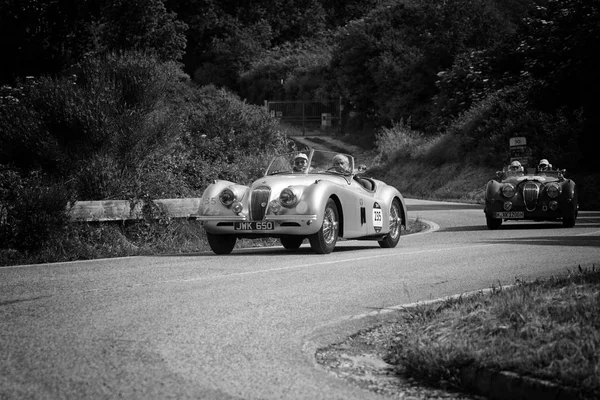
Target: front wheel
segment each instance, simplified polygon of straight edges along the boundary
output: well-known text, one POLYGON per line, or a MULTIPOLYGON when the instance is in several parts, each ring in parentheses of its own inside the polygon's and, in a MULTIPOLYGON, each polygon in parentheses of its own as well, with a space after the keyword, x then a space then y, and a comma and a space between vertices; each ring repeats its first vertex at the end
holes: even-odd
POLYGON ((324 217, 321 228, 319 231, 309 237, 309 240, 311 247, 316 254, 328 254, 332 252, 335 247, 338 237, 339 219, 337 207, 334 201, 330 198, 325 205, 324 217))
POLYGON ((208 242, 210 247, 215 254, 223 255, 230 254, 235 246, 236 240, 236 236, 232 235, 224 234, 213 234, 206 232, 208 242))
POLYGON ((568 228, 572 228, 575 226, 577 215, 577 211, 573 211, 570 215, 563 217, 562 221, 563 227, 568 228))
POLYGON ((293 250, 298 249, 301 245, 304 239, 304 237, 300 236, 281 236, 280 240, 284 248, 289 250, 293 250))
POLYGON ((487 227, 491 230, 495 230, 499 228, 500 227, 502 223, 502 219, 498 219, 492 218, 486 215, 486 219, 487 227))
POLYGON ((390 207, 389 216, 389 232, 386 237, 382 241, 378 241, 379 245, 383 248, 395 248, 400 239, 401 233, 401 229, 402 221, 400 211, 400 204, 398 199, 394 199, 390 207))

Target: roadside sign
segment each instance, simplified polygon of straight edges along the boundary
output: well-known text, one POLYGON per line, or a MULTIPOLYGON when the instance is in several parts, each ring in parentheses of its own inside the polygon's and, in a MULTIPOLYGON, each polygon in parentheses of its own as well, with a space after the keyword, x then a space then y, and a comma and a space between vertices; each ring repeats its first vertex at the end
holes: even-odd
POLYGON ((509 139, 510 151, 510 161, 519 161, 524 167, 528 165, 528 160, 530 152, 527 146, 527 141, 525 137, 513 137, 509 139))
POLYGON ((517 146, 523 146, 527 145, 526 137, 513 137, 509 139, 510 147, 517 146))

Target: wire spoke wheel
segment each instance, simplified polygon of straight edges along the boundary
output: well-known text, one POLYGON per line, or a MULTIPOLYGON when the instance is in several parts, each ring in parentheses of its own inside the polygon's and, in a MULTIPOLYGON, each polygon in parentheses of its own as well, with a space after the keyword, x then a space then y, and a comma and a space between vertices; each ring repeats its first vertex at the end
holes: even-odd
POLYGON ((389 217, 389 232, 386 237, 382 241, 378 241, 379 245, 383 248, 392 248, 396 246, 400 239, 401 233, 402 220, 400 212, 400 205, 398 200, 395 198, 390 206, 389 217))
POLYGON ((334 201, 330 198, 327 202, 324 213, 324 217, 321 228, 318 232, 309 237, 309 240, 312 250, 319 254, 327 254, 332 252, 335 247, 338 238, 339 230, 339 217, 337 207, 334 201))

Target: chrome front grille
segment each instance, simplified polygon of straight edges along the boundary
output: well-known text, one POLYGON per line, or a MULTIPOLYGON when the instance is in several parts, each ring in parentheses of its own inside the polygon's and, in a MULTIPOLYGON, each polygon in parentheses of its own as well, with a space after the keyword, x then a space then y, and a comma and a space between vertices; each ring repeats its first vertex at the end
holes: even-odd
POLYGON ((252 193, 251 199, 250 212, 250 220, 255 221, 263 220, 265 213, 269 200, 271 191, 269 187, 262 186, 254 189, 252 193))
POLYGON ((526 210, 530 212, 534 211, 537 205, 540 189, 538 184, 533 182, 528 182, 523 185, 523 199, 525 204, 526 210))

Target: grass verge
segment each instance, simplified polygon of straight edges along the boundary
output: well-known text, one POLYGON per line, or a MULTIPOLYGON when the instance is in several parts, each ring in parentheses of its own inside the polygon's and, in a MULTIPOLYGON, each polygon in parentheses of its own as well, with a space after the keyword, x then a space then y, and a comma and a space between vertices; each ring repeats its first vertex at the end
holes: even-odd
POLYGON ((430 385, 443 385, 466 391, 470 389, 469 382, 462 381, 461 372, 464 368, 482 368, 492 371, 511 371, 523 376, 548 381, 578 390, 584 399, 600 398, 600 270, 594 266, 549 279, 530 282, 517 281, 511 288, 494 288, 491 293, 453 299, 404 311, 400 319, 387 329, 388 352, 385 361, 395 366, 397 373, 410 376, 430 385))

